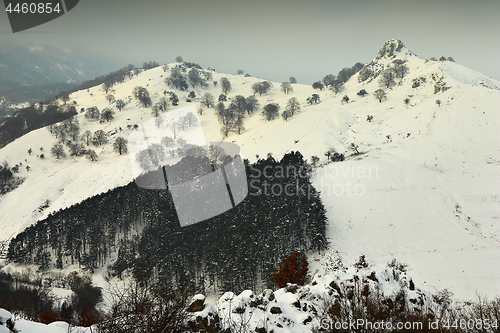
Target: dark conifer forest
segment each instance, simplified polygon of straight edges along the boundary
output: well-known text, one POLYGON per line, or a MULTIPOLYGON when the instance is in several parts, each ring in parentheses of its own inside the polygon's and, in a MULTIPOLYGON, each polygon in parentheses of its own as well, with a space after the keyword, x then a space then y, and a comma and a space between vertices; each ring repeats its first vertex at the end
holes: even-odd
POLYGON ((1 148, 18 138, 34 130, 57 123, 70 118, 77 114, 76 108, 72 105, 71 106, 63 107, 53 104, 48 104, 50 105, 36 107, 32 105, 17 111, 10 117, 0 117, 0 148, 1 148))
POLYGON ((299 152, 290 152, 277 162, 272 156, 252 164, 245 160, 249 193, 245 200, 234 208, 220 215, 196 224, 181 228, 169 190, 142 190, 134 182, 98 195, 51 215, 26 229, 12 240, 9 246, 9 256, 13 262, 38 265, 41 271, 52 267, 63 268, 72 263, 91 271, 102 266, 111 264, 108 268, 111 275, 120 277, 128 270, 141 284, 168 289, 177 287, 189 280, 201 293, 210 288, 237 292, 247 289, 254 289, 261 283, 271 286, 268 276, 275 268, 285 255, 293 251, 301 252, 322 250, 326 248, 326 220, 325 211, 319 196, 310 183, 310 168, 299 152))

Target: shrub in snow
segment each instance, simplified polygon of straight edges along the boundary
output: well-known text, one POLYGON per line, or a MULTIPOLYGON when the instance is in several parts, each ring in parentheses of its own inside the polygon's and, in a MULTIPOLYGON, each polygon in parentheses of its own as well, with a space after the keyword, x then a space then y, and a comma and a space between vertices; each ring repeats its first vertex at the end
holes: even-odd
POLYGON ((313 89, 317 89, 322 90, 324 89, 324 85, 319 81, 315 82, 312 85, 313 89))
POLYGON ((360 89, 362 90, 358 91, 357 95, 363 97, 368 94, 366 90, 364 89, 360 89))
POLYGON ((283 288, 289 283, 304 285, 308 271, 308 264, 307 260, 304 256, 297 252, 293 252, 285 256, 285 260, 280 264, 278 268, 269 275, 270 281, 275 284, 279 288, 283 288))

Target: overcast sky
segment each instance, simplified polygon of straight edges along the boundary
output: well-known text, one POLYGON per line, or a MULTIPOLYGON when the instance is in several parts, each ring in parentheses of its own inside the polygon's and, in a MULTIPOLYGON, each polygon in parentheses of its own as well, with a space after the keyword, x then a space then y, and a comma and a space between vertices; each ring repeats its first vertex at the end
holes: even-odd
POLYGON ((341 1, 247 0, 218 1, 200 0, 167 1, 149 0, 80 0, 79 4, 66 15, 33 29, 13 34, 5 11, 0 12, 0 40, 24 43, 47 43, 79 53, 84 52, 116 59, 117 69, 129 63, 141 66, 144 61, 172 62, 180 54, 185 60, 198 63, 204 67, 210 66, 221 72, 235 73, 239 68, 252 75, 276 81, 283 81, 294 75, 300 83, 310 84, 330 73, 335 74, 344 67, 350 67, 356 62, 365 63, 373 58, 386 40, 394 38, 401 39, 409 49, 423 58, 451 56, 456 62, 500 80, 500 0, 461 1, 427 0, 414 1, 396 0, 392 1, 356 0, 341 1))

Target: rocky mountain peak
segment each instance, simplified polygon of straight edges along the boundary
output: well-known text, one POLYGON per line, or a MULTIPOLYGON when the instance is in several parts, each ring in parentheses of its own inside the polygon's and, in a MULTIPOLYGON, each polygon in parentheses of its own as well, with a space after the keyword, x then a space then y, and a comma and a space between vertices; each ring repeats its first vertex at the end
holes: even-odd
POLYGON ((397 53, 401 52, 405 46, 401 40, 397 39, 392 39, 387 41, 379 51, 375 59, 388 58, 392 57, 397 53))

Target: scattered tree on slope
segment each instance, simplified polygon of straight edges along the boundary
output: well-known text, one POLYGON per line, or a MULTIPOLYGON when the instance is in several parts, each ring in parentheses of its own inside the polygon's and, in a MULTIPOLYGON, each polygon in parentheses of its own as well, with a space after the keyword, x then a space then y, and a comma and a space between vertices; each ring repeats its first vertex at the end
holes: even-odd
POLYGON ((140 86, 136 86, 133 91, 133 95, 140 103, 143 107, 147 107, 151 105, 152 103, 149 93, 149 91, 145 88, 140 86))
POLYGON ((127 153, 128 148, 127 147, 127 140, 122 137, 117 137, 114 142, 113 145, 114 150, 120 154, 121 155, 125 153, 127 153))
POLYGON ((63 144, 54 144, 54 145, 51 149, 51 153, 56 159, 60 159, 62 157, 66 157, 66 152, 65 154, 64 149, 62 145, 63 144))
POLYGON ((379 89, 374 92, 374 96, 381 104, 382 100, 383 100, 387 98, 387 96, 385 92, 381 89, 379 89))
POLYGON ((232 89, 230 81, 226 78, 224 77, 220 79, 220 83, 222 90, 223 94, 227 95, 228 92, 232 89))

